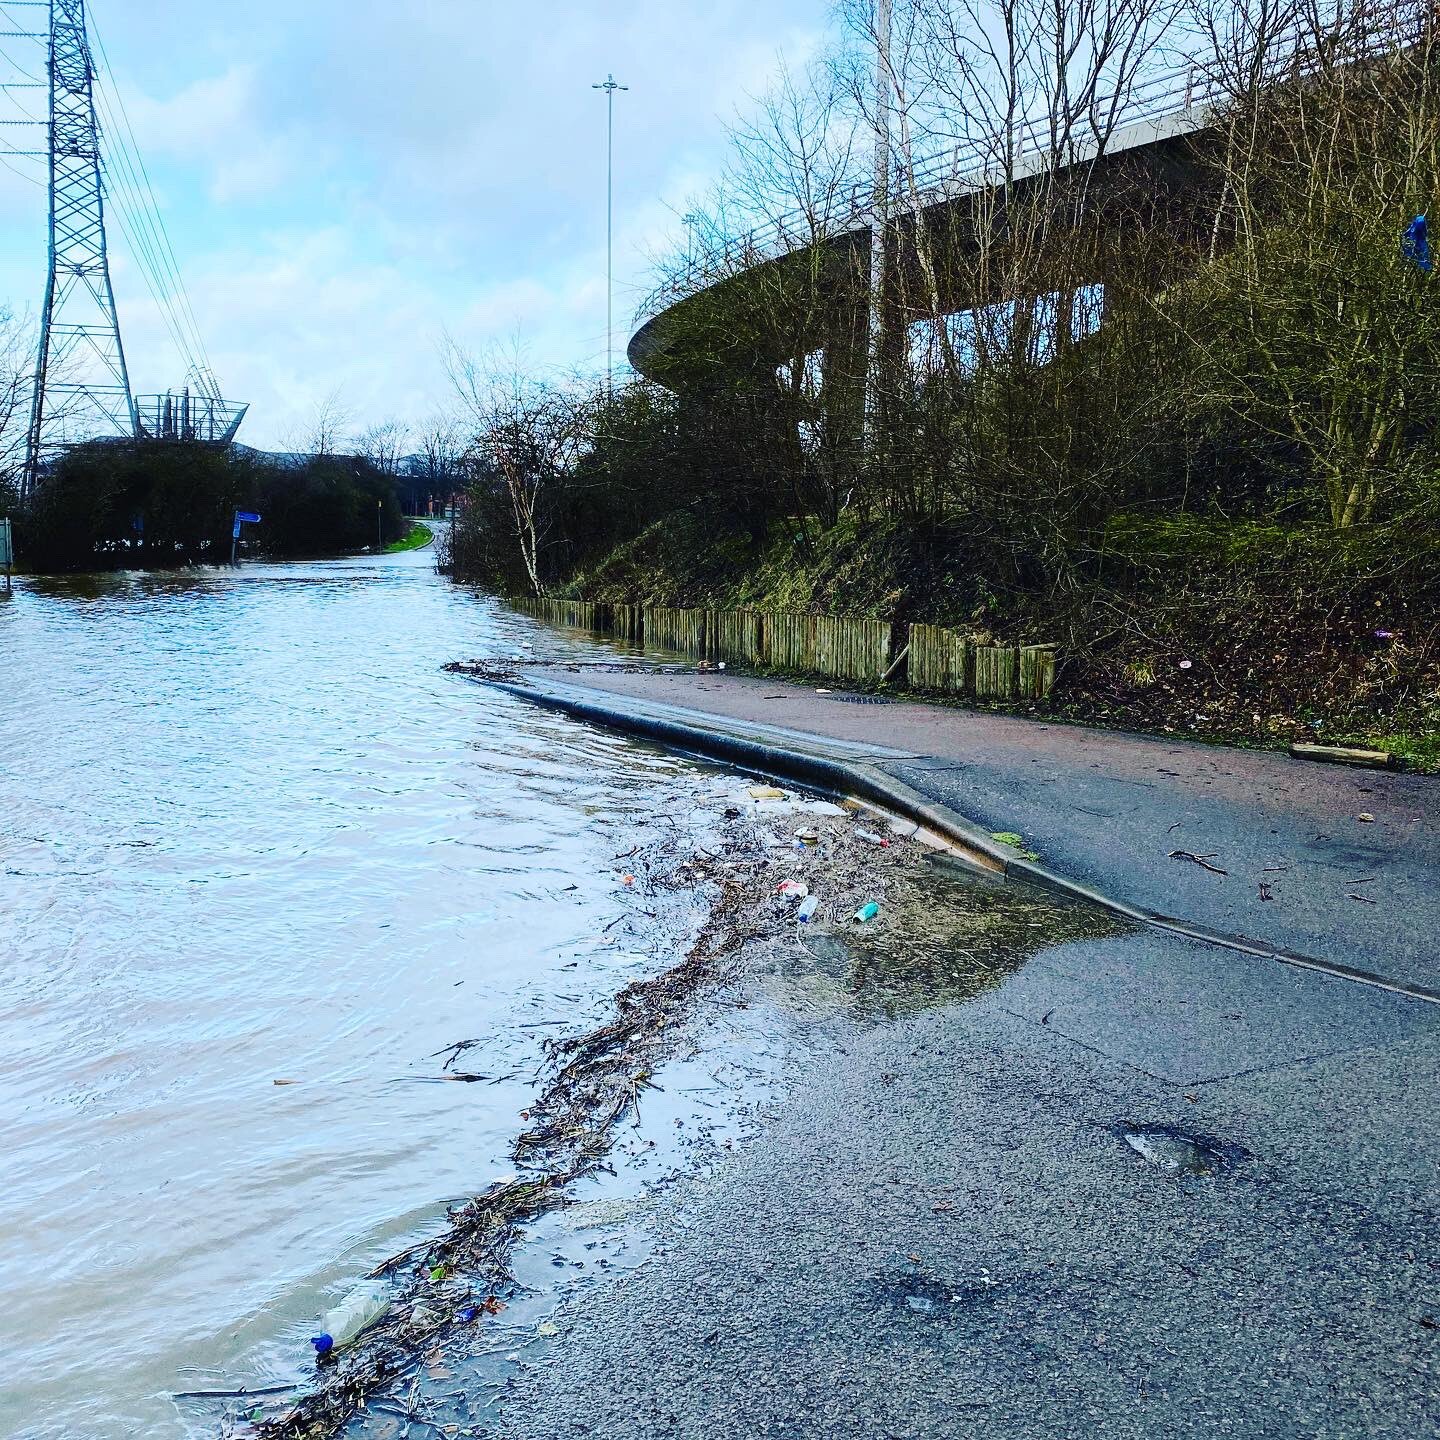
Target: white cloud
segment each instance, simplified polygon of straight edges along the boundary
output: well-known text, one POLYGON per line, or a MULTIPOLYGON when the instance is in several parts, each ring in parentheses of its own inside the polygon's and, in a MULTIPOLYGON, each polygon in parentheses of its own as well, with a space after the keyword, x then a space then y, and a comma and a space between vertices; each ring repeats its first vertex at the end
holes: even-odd
MULTIPOLYGON (((104 38, 161 201, 209 352, 226 389, 254 406, 245 434, 256 444, 277 443, 316 400, 339 388, 362 417, 429 411, 445 387, 436 342, 447 330, 476 350, 521 331, 536 362, 561 367, 602 364, 605 344, 604 229, 604 99, 589 87, 612 69, 631 89, 616 98, 616 346, 622 354, 632 307, 647 286, 648 253, 683 233, 675 215, 720 167, 725 119, 774 72, 779 51, 798 64, 820 43, 828 0, 779 0, 764 8, 745 0, 622 0, 603 6, 578 0, 538 0, 526 8, 453 0, 370 6, 347 0, 265 0, 198 11, 179 0, 105 0, 104 38)), ((128 349, 143 389, 174 383, 179 363, 131 265, 116 263, 128 349)), ((0 297, 35 304, 43 276, 40 244, 0 242, 0 297)))

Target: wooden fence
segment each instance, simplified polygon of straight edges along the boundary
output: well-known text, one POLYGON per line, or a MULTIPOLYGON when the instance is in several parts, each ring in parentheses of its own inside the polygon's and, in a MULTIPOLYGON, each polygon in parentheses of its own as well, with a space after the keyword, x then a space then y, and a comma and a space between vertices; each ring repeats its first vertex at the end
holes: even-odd
POLYGON ((704 658, 707 653, 708 612, 702 609, 659 607, 644 607, 644 641, 647 647, 667 649, 698 658, 704 658))
POLYGON ((777 668, 803 670, 813 669, 815 643, 815 616, 788 613, 766 615, 763 629, 762 644, 762 662, 777 668))
POLYGON ((813 662, 807 668, 819 674, 841 678, 881 679, 890 664, 892 625, 888 621, 856 620, 819 616, 814 618, 814 639, 813 662))
POLYGON ((553 623, 603 632, 609 630, 609 607, 590 602, 531 597, 517 597, 507 601, 512 607, 553 623))
POLYGON ((609 607, 611 623, 609 629, 614 635, 637 644, 643 643, 644 636, 643 607, 629 604, 617 604, 609 607))
POLYGON ((765 622, 771 618, 753 610, 722 611, 709 611, 709 654, 716 660, 743 664, 758 665, 766 662, 764 643, 765 622))
POLYGON ((695 658, 790 670, 843 679, 875 682, 892 673, 913 689, 1005 699, 1046 698, 1054 685, 1057 653, 1053 645, 1024 646, 980 645, 963 632, 926 624, 909 624, 900 661, 892 664, 895 625, 885 621, 792 613, 628 605, 522 597, 510 600, 514 608, 548 621, 604 633, 647 648, 670 650, 695 658))
POLYGON ((908 683, 914 688, 962 693, 968 691, 973 681, 973 647, 967 637, 955 631, 932 625, 914 624, 909 626, 908 683))

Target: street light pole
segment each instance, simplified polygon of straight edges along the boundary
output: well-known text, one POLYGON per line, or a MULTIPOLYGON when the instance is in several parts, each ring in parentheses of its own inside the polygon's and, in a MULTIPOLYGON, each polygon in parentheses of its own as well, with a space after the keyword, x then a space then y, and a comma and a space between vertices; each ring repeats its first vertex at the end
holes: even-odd
POLYGON ((695 229, 699 222, 700 216, 694 212, 686 212, 682 217, 682 222, 687 228, 687 277, 693 281, 693 272, 695 263, 694 252, 695 229))
POLYGON ((613 395, 613 107, 614 95, 617 90, 628 90, 628 86, 618 84, 614 79, 613 74, 609 74, 606 81, 594 84, 592 88, 605 91, 607 99, 607 389, 613 395))
POLYGON ((891 150, 890 119, 894 96, 892 64, 892 0, 877 0, 874 21, 876 43, 874 184, 870 225, 870 266, 868 356, 863 410, 865 439, 873 439, 881 393, 881 370, 884 362, 885 330, 889 314, 886 302, 891 257, 887 252, 891 242, 889 222, 892 161, 891 150))

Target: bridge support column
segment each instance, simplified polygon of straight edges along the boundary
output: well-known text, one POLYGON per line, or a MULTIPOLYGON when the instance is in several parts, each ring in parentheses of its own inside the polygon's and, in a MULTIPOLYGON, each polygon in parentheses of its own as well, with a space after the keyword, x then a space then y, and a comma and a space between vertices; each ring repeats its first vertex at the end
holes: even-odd
POLYGON ((830 319, 825 338, 821 401, 827 449, 835 466, 853 473, 863 461, 869 411, 869 391, 871 376, 869 305, 863 294, 853 302, 836 308, 830 319))

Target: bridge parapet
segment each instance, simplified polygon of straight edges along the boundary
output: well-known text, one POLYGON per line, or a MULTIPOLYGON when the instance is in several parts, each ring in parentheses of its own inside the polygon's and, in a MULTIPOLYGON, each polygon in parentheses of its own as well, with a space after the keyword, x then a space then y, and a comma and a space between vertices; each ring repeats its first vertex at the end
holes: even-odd
MULTIPOLYGON (((1085 131, 1058 135, 1050 115, 1030 117, 1003 134, 963 139, 935 151, 899 175, 901 193, 883 208, 890 222, 1000 185, 1092 162, 1098 158, 1209 127, 1218 111, 1238 94, 1240 86, 1219 64, 1188 58, 1181 63, 1158 69, 1094 99, 1085 131)), ((874 182, 865 179, 839 191, 819 214, 797 206, 760 226, 724 238, 711 254, 689 260, 647 299, 637 317, 637 332, 676 304, 738 274, 810 246, 843 239, 882 223, 874 182)), ((1271 78, 1309 74, 1323 66, 1358 63, 1416 43, 1434 19, 1431 6, 1381 0, 1365 24, 1348 28, 1341 42, 1321 52, 1306 46, 1313 38, 1298 29, 1272 46, 1271 78)))

